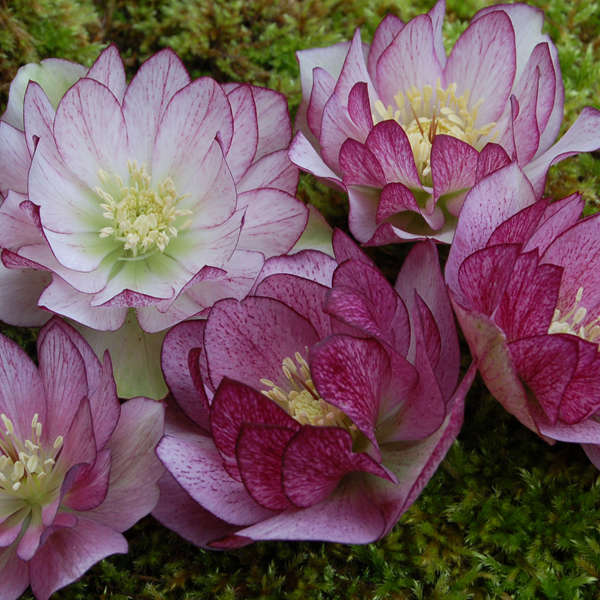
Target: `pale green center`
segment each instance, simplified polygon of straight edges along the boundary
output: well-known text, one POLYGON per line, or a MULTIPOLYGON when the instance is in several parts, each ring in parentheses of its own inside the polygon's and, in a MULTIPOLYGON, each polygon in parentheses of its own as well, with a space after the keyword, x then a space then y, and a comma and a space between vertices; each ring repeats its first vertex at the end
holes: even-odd
POLYGON ((475 126, 479 109, 484 99, 480 99, 469 109, 470 90, 460 96, 456 96, 457 83, 453 83, 444 89, 438 79, 435 90, 431 85, 425 85, 421 91, 414 86, 404 93, 399 91, 394 97, 396 108, 390 105, 386 106, 379 100, 374 104, 375 112, 372 117, 375 124, 384 120, 393 119, 401 125, 408 137, 419 174, 423 183, 431 185, 431 172, 430 157, 433 140, 438 133, 457 138, 480 150, 487 141, 492 141, 487 137, 497 124, 492 122, 479 127, 475 126))
POLYGON ((103 210, 103 217, 109 222, 108 226, 102 228, 99 233, 100 238, 112 237, 121 243, 129 258, 141 259, 156 251, 164 252, 171 239, 175 238, 181 230, 189 226, 189 222, 181 223, 179 218, 193 214, 190 210, 177 208, 177 204, 184 197, 177 194, 173 180, 169 176, 156 185, 152 185, 152 180, 144 164, 140 166, 134 161, 128 161, 129 181, 126 183, 117 175, 100 170, 98 175, 103 186, 94 189, 102 201, 100 206, 103 210))
POLYGON ((600 317, 591 320, 587 319, 587 309, 580 305, 583 295, 583 287, 579 287, 574 302, 562 316, 561 311, 557 308, 554 312, 551 324, 548 330, 548 334, 562 333, 574 335, 592 343, 600 344, 600 317))
POLYGON ((288 383, 286 390, 276 385, 273 381, 264 378, 259 381, 269 389, 261 391, 263 394, 275 402, 300 424, 305 425, 342 427, 353 435, 357 432, 357 428, 344 413, 324 400, 319 394, 312 380, 308 364, 299 352, 295 352, 294 359, 287 357, 282 360, 282 370, 288 383))
POLYGON ((13 422, 2 412, 0 418, 4 426, 4 433, 0 432, 0 491, 3 495, 26 501, 30 505, 43 505, 58 489, 63 477, 53 477, 56 459, 63 444, 63 436, 58 436, 50 448, 43 448, 41 444, 42 426, 37 413, 33 416, 31 427, 31 437, 23 441, 16 436, 13 422))

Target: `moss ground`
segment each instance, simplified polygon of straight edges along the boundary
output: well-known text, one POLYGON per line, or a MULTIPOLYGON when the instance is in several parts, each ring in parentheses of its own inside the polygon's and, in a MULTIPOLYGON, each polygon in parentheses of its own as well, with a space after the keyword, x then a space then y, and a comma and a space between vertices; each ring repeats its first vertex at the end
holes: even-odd
MULTIPOLYGON (((478 381, 468 395, 464 429, 436 474, 420 498, 385 540, 364 547, 313 543, 264 543, 230 553, 205 552, 188 544, 147 517, 129 532, 130 554, 101 561, 82 580, 55 594, 55 600, 262 599, 511 599, 600 599, 600 476, 578 446, 559 444, 550 448, 503 411, 478 381)), ((178 53, 194 76, 210 75, 221 81, 247 81, 284 91, 293 114, 301 98, 295 50, 348 40, 358 25, 368 42, 378 22, 388 11, 407 19, 430 8, 430 2, 399 0, 211 0, 4 0, 0 2, 0 107, 4 107, 10 81, 21 64, 55 55, 90 64, 101 49, 112 40, 120 47, 130 74, 152 53, 168 45, 178 53)), ((565 128, 573 122, 583 105, 600 105, 600 2, 596 0, 535 0, 546 13, 546 29, 558 46, 566 91, 565 128)), ((547 186, 548 196, 561 197, 579 189, 585 196, 588 213, 600 208, 600 155, 591 154, 568 160, 551 169, 547 186)), ((298 196, 319 206, 333 224, 345 226, 346 199, 302 175, 298 196)), ((466 26, 471 15, 487 3, 480 0, 449 0, 445 32, 449 47, 466 26)), ((396 271, 402 248, 378 250, 377 260, 391 276, 396 271)), ((3 331, 32 351, 35 332, 5 327, 3 331)))

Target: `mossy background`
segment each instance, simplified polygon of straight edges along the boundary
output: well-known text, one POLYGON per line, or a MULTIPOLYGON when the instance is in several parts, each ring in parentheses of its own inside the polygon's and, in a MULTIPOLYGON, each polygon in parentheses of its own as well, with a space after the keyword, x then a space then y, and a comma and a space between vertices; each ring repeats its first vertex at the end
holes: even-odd
MULTIPOLYGON (((500 408, 478 380, 468 395, 464 429, 425 491, 389 536, 378 543, 362 547, 315 543, 262 543, 230 553, 207 552, 191 546, 148 517, 127 533, 131 553, 101 561, 79 581, 53 595, 54 600, 263 599, 472 599, 500 598, 600 599, 600 476, 577 445, 547 446, 500 408)), ((295 50, 348 40, 358 25, 365 41, 369 41, 378 22, 390 11, 406 20, 429 9, 433 2, 377 0, 119 0, 0 0, 0 111, 5 105, 9 83, 21 64, 53 56, 71 59, 89 65, 105 45, 114 41, 122 52, 130 76, 151 53, 169 45, 180 55, 193 76, 210 75, 220 81, 246 81, 285 92, 293 115, 301 98, 295 50)), ((600 2, 583 0, 534 1, 546 14, 546 29, 558 47, 566 91, 564 129, 573 122, 584 105, 600 106, 600 2)), ((551 169, 546 194, 558 198, 580 190, 586 199, 586 213, 600 208, 600 154, 572 158, 551 169)), ((316 204, 333 224, 345 227, 346 199, 303 174, 298 196, 316 204)), ((480 0, 449 0, 444 30, 449 49, 476 10, 491 3, 480 0)), ((390 277, 396 275, 401 247, 379 249, 374 256, 390 277)), ((6 327, 2 329, 33 353, 35 332, 6 327)))

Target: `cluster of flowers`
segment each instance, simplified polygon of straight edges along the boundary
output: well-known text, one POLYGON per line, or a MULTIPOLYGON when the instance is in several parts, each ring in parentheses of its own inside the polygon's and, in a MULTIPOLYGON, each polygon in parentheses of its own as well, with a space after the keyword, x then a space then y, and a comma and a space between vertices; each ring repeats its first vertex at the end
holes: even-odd
POLYGON ((21 68, 12 84, 7 108, 0 122, 0 320, 18 326, 40 326, 37 367, 15 344, 0 336, 0 596, 12 600, 30 586, 38 600, 44 600, 105 556, 128 549, 122 533, 147 513, 203 548, 235 548, 266 538, 368 543, 386 535, 422 490, 460 431, 465 396, 478 369, 493 395, 526 426, 545 439, 581 443, 592 461, 600 468, 600 274, 600 215, 581 219, 582 201, 578 194, 553 203, 542 197, 548 166, 570 155, 600 147, 600 112, 588 107, 559 141, 564 95, 556 49, 542 30, 543 14, 527 5, 495 5, 478 13, 447 57, 442 40, 444 1, 408 23, 388 15, 367 46, 357 30, 352 42, 298 52, 303 93, 294 141, 285 98, 273 91, 244 84, 219 84, 207 77, 192 81, 176 55, 167 49, 147 60, 128 85, 117 48, 107 47, 90 69, 55 58, 21 68), (330 230, 321 215, 295 198, 299 166, 349 195, 349 231, 366 246, 415 240, 393 287, 346 233, 330 230), (474 359, 461 380, 455 314, 474 359), (452 243, 443 277, 435 243, 452 243))

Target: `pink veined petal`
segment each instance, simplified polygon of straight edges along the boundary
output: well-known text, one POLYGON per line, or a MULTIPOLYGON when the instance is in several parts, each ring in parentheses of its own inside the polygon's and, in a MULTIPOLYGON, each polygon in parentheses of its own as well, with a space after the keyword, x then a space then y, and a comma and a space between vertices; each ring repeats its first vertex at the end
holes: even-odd
POLYGON ((421 189, 422 187, 416 167, 412 150, 407 135, 399 124, 393 120, 387 120, 379 123, 372 129, 365 143, 367 148, 374 154, 384 174, 386 182, 400 182, 411 188, 421 189))
POLYGON ((49 408, 49 413, 43 425, 46 442, 52 444, 58 435, 64 436, 69 429, 74 418, 80 407, 82 399, 88 397, 88 384, 86 374, 85 364, 80 353, 64 331, 58 326, 49 323, 38 343, 39 370, 42 379, 49 408))
POLYGON ((218 518, 232 525, 249 525, 273 515, 273 513, 257 504, 250 496, 242 483, 231 478, 224 468, 222 458, 210 438, 199 436, 194 440, 177 438, 171 435, 165 435, 157 447, 157 454, 169 472, 177 482, 191 497, 195 501, 218 518))
POLYGON ((284 95, 271 89, 254 86, 250 87, 256 108, 258 131, 257 147, 254 157, 254 162, 274 152, 287 149, 291 140, 292 130, 289 114, 287 101, 284 95))
POLYGON ((220 519, 205 509, 192 498, 176 481, 167 471, 159 481, 160 496, 158 503, 151 515, 165 526, 171 529, 185 539, 199 546, 206 547, 211 540, 231 535, 235 532, 236 527, 220 519))
POLYGON ((373 121, 369 99, 367 82, 357 82, 351 89, 348 98, 348 111, 351 118, 357 127, 365 131, 370 131, 373 126, 373 121))
POLYGON ((31 360, 17 344, 0 335, 0 413, 5 414, 13 422, 16 434, 21 439, 27 439, 31 434, 31 423, 33 416, 37 413, 41 422, 45 422, 46 416, 46 402, 43 382, 37 369, 31 360))
POLYGON ((336 228, 333 233, 332 242, 336 261, 340 264, 346 260, 351 259, 355 259, 375 267, 375 264, 359 247, 353 239, 341 230, 336 228))
POLYGON ((366 82, 370 93, 375 97, 375 92, 367 68, 365 57, 365 46, 361 41, 360 31, 357 27, 355 31, 342 68, 335 86, 334 93, 340 100, 343 105, 347 105, 352 88, 359 82, 366 82))
POLYGON ((302 202, 289 194, 272 188, 264 188, 246 192, 238 196, 238 204, 239 208, 246 207, 244 221, 238 243, 238 249, 262 252, 266 258, 283 254, 289 251, 297 241, 305 228, 308 218, 308 210, 302 202))
POLYGON ((94 79, 83 78, 68 90, 58 106, 54 123, 54 133, 58 150, 70 172, 92 189, 103 184, 98 176, 100 169, 118 176, 127 181, 128 140, 126 123, 118 100, 109 89, 94 79))
POLYGON ((284 492, 282 472, 284 452, 288 444, 296 433, 297 429, 269 425, 244 423, 241 428, 237 439, 236 456, 241 478, 249 493, 256 502, 268 509, 276 511, 288 509, 292 505, 284 492))
MULTIPOLYGON (((383 534, 385 523, 382 509, 374 500, 374 495, 362 480, 354 481, 343 479, 335 490, 325 500, 302 510, 286 511, 249 527, 239 530, 236 537, 243 542, 245 539, 258 540, 307 540, 365 544, 379 539, 383 534)), ((213 544, 215 548, 220 544, 213 544)))
POLYGON ((442 31, 445 14, 446 5, 445 0, 438 0, 432 9, 428 13, 429 17, 431 18, 433 31, 433 41, 436 54, 441 67, 444 68, 447 60, 443 39, 443 35, 442 31))
POLYGON ((332 427, 313 427, 305 426, 296 434, 287 446, 283 461, 283 485, 286 494, 295 505, 302 508, 312 506, 325 499, 333 492, 344 475, 356 471, 363 471, 391 481, 394 480, 383 467, 367 454, 352 452, 352 439, 349 433, 343 429, 332 427))
POLYGON ((299 177, 299 172, 297 166, 292 163, 288 155, 288 149, 286 148, 266 155, 257 161, 251 164, 241 179, 236 185, 236 189, 239 194, 259 188, 274 188, 295 195, 297 189, 299 177))
POLYGON ((106 449, 99 452, 94 463, 90 465, 82 465, 77 474, 74 482, 72 486, 67 492, 61 502, 61 506, 66 506, 75 511, 88 511, 98 506, 105 498, 108 490, 111 462, 111 457, 110 450, 106 449))
POLYGON ((245 423, 281 427, 297 431, 300 427, 299 423, 292 418, 274 401, 252 388, 236 381, 224 379, 215 394, 211 409, 211 429, 215 446, 221 455, 227 469, 232 475, 239 476, 237 464, 236 450, 240 433, 245 423))
POLYGON ((375 155, 363 144, 354 139, 348 138, 342 145, 340 149, 339 159, 344 185, 354 185, 378 187, 382 187, 385 183, 385 178, 384 173, 375 155))
POLYGON ((443 75, 436 49, 432 21, 429 15, 419 15, 404 26, 382 54, 377 63, 376 72, 376 87, 384 105, 395 106, 394 96, 399 92, 403 92, 414 86, 418 89, 422 89, 426 84, 435 87, 437 79, 443 80, 443 75))
POLYGON ((569 424, 573 424, 582 422, 596 414, 600 408, 600 380, 598 376, 600 365, 600 361, 597 354, 597 344, 578 339, 578 360, 574 375, 568 385, 562 400, 559 412, 559 419, 569 424))
POLYGON ((139 163, 149 165, 151 161, 152 152, 160 121, 168 104, 175 93, 187 85, 190 81, 189 75, 179 57, 171 49, 164 49, 145 61, 139 69, 127 88, 123 102, 123 112, 127 126, 131 156, 136 158, 139 163))
POLYGON ((510 355, 505 335, 499 327, 486 316, 466 310, 457 303, 453 302, 454 310, 468 344, 475 363, 487 387, 495 398, 524 425, 536 433, 540 433, 528 408, 527 395, 510 355))
POLYGON ((556 238, 548 247, 542 257, 542 262, 562 266, 563 272, 560 287, 558 307, 563 314, 572 307, 579 288, 583 288, 582 296, 580 304, 588 309, 588 314, 582 323, 584 325, 598 315, 600 304, 598 297, 598 287, 600 280, 597 264, 600 240, 598 236, 600 225, 600 216, 593 215, 579 221, 556 238))
POLYGON ((160 181, 170 176, 176 182, 183 172, 193 171, 193 165, 197 165, 204 157, 216 137, 222 147, 223 153, 228 154, 233 134, 233 120, 230 104, 221 86, 212 79, 205 77, 193 81, 173 95, 167 106, 159 124, 152 156, 152 173, 154 181, 160 181))
POLYGON ((339 175, 332 170, 324 161, 302 132, 298 132, 290 145, 289 154, 290 160, 297 166, 303 170, 313 174, 317 177, 335 185, 340 188, 344 187, 339 175))
POLYGON ((231 106, 233 122, 233 135, 227 158, 227 163, 235 182, 239 181, 253 161, 257 148, 258 136, 257 110, 251 87, 247 85, 240 85, 226 95, 231 106))
POLYGON ((545 151, 524 167, 525 174, 531 182, 537 195, 541 196, 544 188, 547 170, 552 165, 568 157, 581 152, 588 152, 600 148, 600 111, 590 107, 584 107, 576 120, 559 141, 545 151))
POLYGON ((314 282, 329 287, 331 287, 333 273, 336 268, 338 263, 330 256, 319 251, 308 249, 299 252, 293 255, 287 255, 271 258, 266 261, 257 279, 257 287, 265 279, 271 275, 282 274, 288 274, 312 280, 314 282))
POLYGON ((0 121, 0 191, 5 192, 10 189, 16 192, 27 194, 27 181, 28 173, 31 162, 31 157, 27 147, 25 136, 23 132, 13 127, 4 121, 0 121))
POLYGON ((475 184, 479 156, 477 150, 468 144, 454 137, 443 135, 436 135, 432 145, 430 158, 434 192, 434 197, 437 199, 444 194, 470 188, 475 184))
POLYGON ((212 384, 216 388, 223 377, 228 377, 262 390, 261 378, 266 378, 281 386, 286 384, 287 380, 282 371, 282 362, 285 357, 293 357, 296 352, 305 353, 318 339, 315 329, 308 321, 283 303, 270 298, 249 297, 241 302, 227 299, 219 302, 213 307, 209 316, 204 336, 205 345, 212 384))
POLYGON ((448 59, 444 72, 444 80, 448 83, 457 82, 457 97, 469 91, 469 103, 471 107, 482 98, 483 100, 477 115, 475 126, 480 126, 498 119, 503 112, 514 82, 516 71, 516 57, 515 34, 510 18, 504 12, 498 11, 482 17, 471 23, 456 43, 448 59))
POLYGON ((439 331, 441 342, 439 365, 434 369, 443 394, 446 398, 453 392, 456 386, 460 361, 460 353, 455 324, 446 286, 440 270, 438 254, 435 244, 431 241, 415 244, 403 264, 395 285, 395 289, 404 301, 409 315, 415 310, 416 292, 431 312, 439 331))
POLYGON ((593 444, 582 444, 582 447, 590 460, 599 470, 600 468, 600 444, 595 443, 593 444))
POLYGON ((125 531, 152 510, 158 500, 158 488, 157 483, 163 472, 163 467, 155 453, 156 446, 163 433, 164 405, 146 398, 134 398, 124 403, 121 408, 121 415, 116 428, 108 444, 111 455, 110 483, 103 503, 86 513, 87 517, 118 531, 125 531))
POLYGON ((555 335, 546 335, 517 340, 508 345, 511 358, 522 380, 533 393, 551 423, 556 424, 565 391, 574 374, 577 362, 577 341, 569 336, 555 335))
POLYGON ((487 245, 488 240, 498 225, 536 200, 531 185, 515 162, 493 173, 475 185, 465 198, 445 269, 445 279, 451 290, 458 290, 458 270, 460 265, 469 254, 487 245), (494 202, 490 204, 490 198, 494 198, 494 202))
POLYGON ((534 72, 530 77, 519 98, 515 96, 511 96, 511 115, 512 135, 515 147, 515 157, 517 161, 521 166, 525 166, 538 151, 540 132, 537 120, 537 113, 538 95, 540 80, 540 69, 536 68, 534 72))
MULTIPOLYGON (((318 67, 324 70, 336 81, 340 73, 350 46, 350 42, 343 42, 324 48, 315 48, 296 52, 296 56, 299 64, 302 93, 302 101, 297 114, 295 128, 301 131, 306 135, 309 135, 308 126, 306 120, 306 113, 313 86, 313 77, 314 69, 318 67)), ((315 134, 318 138, 318 130, 315 134)))
POLYGON ((399 213, 406 212, 413 212, 417 214, 422 213, 412 192, 403 183, 388 183, 382 188, 379 204, 377 208, 376 218, 377 226, 399 213))
POLYGON ((126 79, 124 65, 116 45, 112 44, 101 53, 87 73, 86 77, 93 79, 101 83, 109 89, 121 104, 122 102, 126 87, 126 79))
POLYGON ((520 255, 515 262, 495 317, 495 321, 504 331, 509 341, 525 337, 545 334, 548 330, 556 307, 563 276, 563 269, 553 264, 539 264, 536 251, 520 255))
MULTIPOLYGON (((80 400, 78 408, 72 417, 70 422, 66 422, 60 432, 64 439, 61 451, 56 462, 56 468, 65 471, 76 465, 85 463, 92 464, 96 459, 97 453, 94 435, 92 418, 87 397, 80 400)), ((55 426, 54 432, 59 429, 58 417, 50 423, 55 426)), ((53 443, 55 438, 51 438, 46 430, 46 435, 49 445, 53 443)), ((48 416, 52 416, 52 410, 49 406, 48 416)))
POLYGON ((327 302, 326 310, 333 316, 354 328, 361 334, 366 334, 389 344, 401 355, 406 355, 410 341, 410 331, 408 317, 404 304, 379 270, 358 260, 348 260, 338 267, 334 275, 332 289, 327 302))
POLYGON ((14 547, 9 547, 8 549, 0 550, 0 576, 2 580, 2 590, 5 600, 18 600, 29 585, 29 568, 28 563, 20 559, 16 553, 14 547))
POLYGON ((291 274, 277 273, 262 280, 254 292, 258 296, 265 296, 279 300, 297 312, 312 324, 320 339, 331 334, 331 321, 329 317, 324 311, 325 301, 330 288, 312 280, 291 274))
POLYGON ((479 154, 478 158, 477 167, 475 178, 475 182, 477 183, 486 176, 507 165, 511 162, 509 157, 505 150, 500 145, 492 143, 487 143, 479 154))
POLYGON ((116 553, 126 553, 128 548, 125 538, 119 533, 110 528, 80 517, 76 526, 57 528, 46 540, 30 563, 31 583, 32 590, 38 600, 47 600, 53 592, 67 585, 84 574, 90 567, 107 556, 116 553))
POLYGON ((380 453, 375 433, 380 406, 382 390, 391 375, 389 359, 383 347, 373 339, 364 340, 343 335, 337 335, 320 342, 311 349, 309 362, 314 383, 321 397, 344 413, 352 422, 372 443, 375 451, 375 457, 380 453))
POLYGON ((375 31, 372 42, 370 46, 367 63, 368 71, 372 80, 376 81, 376 69, 377 63, 381 55, 404 26, 404 22, 393 14, 388 14, 380 23, 375 31))
POLYGON ((328 100, 334 92, 336 81, 328 71, 321 67, 314 67, 312 75, 312 88, 306 110, 306 116, 307 124, 314 137, 315 142, 320 136, 323 111, 328 100))
POLYGON ((464 302, 469 308, 486 315, 492 315, 499 305, 509 280, 516 260, 519 254, 519 245, 506 243, 488 247, 478 250, 466 258, 459 267, 458 281, 464 302))
POLYGON ((61 315, 69 317, 78 322, 98 330, 111 331, 119 329, 125 320, 127 313, 127 308, 123 307, 110 308, 106 307, 91 307, 92 295, 80 292, 58 277, 54 276, 50 285, 45 288, 38 301, 39 306, 61 315))
POLYGON ((204 329, 207 321, 190 321, 178 325, 170 330, 165 338, 161 355, 161 364, 165 377, 166 382, 177 402, 187 416, 205 430, 209 429, 208 399, 204 390, 204 382, 194 382, 190 369, 191 351, 196 348, 202 352, 204 329))
POLYGON ((53 136, 53 124, 55 115, 55 111, 41 86, 34 82, 30 82, 25 93, 23 108, 24 118, 25 135, 28 149, 31 156, 34 154, 39 139, 53 136))
POLYGON ((369 131, 358 127, 350 117, 347 105, 347 98, 342 98, 338 93, 334 93, 326 103, 323 113, 321 133, 318 141, 321 147, 320 154, 327 165, 336 173, 340 172, 339 158, 340 150, 344 142, 349 138, 362 142, 367 138, 369 131))
POLYGON ((537 248, 540 255, 543 255, 548 247, 559 235, 577 222, 584 208, 584 201, 580 193, 576 193, 559 201, 556 201, 546 206, 542 220, 536 231, 531 234, 525 242, 523 249, 524 252, 537 248))
MULTIPOLYGON (((349 208, 349 215, 348 220, 351 233, 359 242, 364 243, 369 242, 376 232, 377 228, 376 215, 380 197, 380 190, 376 189, 351 186, 348 190, 349 208)), ((392 239, 398 239, 395 235, 392 239)))

